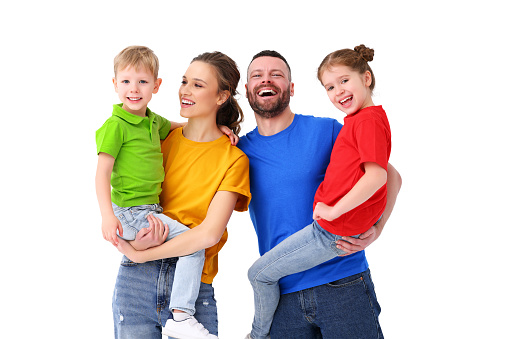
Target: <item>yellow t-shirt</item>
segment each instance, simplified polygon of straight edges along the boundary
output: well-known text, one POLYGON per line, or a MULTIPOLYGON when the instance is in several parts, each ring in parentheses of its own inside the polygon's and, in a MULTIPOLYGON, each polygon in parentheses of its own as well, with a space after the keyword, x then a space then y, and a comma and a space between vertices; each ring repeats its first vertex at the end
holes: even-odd
MULTIPOLYGON (((235 211, 247 211, 251 196, 249 182, 249 162, 247 156, 239 149, 231 144, 229 138, 225 136, 211 142, 195 142, 185 138, 182 133, 182 127, 171 132, 162 145, 163 161, 165 176, 160 197, 160 204, 165 215, 191 228, 200 224, 205 219, 209 205, 217 191, 228 191, 240 193, 235 207, 235 211)), ((210 284, 218 271, 218 253, 228 238, 226 229, 221 239, 216 245, 205 250, 205 262, 202 275, 202 282, 210 284)))

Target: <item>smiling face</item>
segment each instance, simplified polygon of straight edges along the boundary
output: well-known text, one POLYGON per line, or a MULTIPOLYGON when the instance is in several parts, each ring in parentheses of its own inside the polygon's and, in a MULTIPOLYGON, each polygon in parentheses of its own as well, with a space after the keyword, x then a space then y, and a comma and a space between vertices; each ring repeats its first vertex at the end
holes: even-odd
POLYGON ((289 105, 290 97, 293 96, 293 92, 294 84, 290 81, 288 68, 283 60, 276 57, 264 56, 253 60, 248 69, 248 81, 246 85, 246 90, 248 101, 255 113, 265 118, 270 118, 280 115, 289 105))
POLYGON ((371 83, 371 74, 368 70, 363 74, 358 73, 347 66, 341 65, 335 65, 325 69, 321 77, 322 82, 330 100, 336 107, 348 115, 353 114, 364 108, 374 105, 371 96, 371 91, 369 87, 371 83))
POLYGON ((135 67, 130 66, 118 72, 113 80, 115 90, 118 94, 119 98, 123 104, 123 108, 128 112, 142 117, 146 116, 146 112, 147 106, 151 99, 153 94, 157 93, 162 79, 156 79, 152 73, 143 68, 138 69, 137 71, 135 67))
POLYGON ((181 107, 180 115, 184 117, 189 118, 208 116, 212 114, 215 116, 220 106, 227 98, 224 93, 222 95, 218 90, 218 80, 214 68, 210 65, 201 61, 195 61, 191 63, 182 79, 182 83, 179 90, 179 96, 181 107))

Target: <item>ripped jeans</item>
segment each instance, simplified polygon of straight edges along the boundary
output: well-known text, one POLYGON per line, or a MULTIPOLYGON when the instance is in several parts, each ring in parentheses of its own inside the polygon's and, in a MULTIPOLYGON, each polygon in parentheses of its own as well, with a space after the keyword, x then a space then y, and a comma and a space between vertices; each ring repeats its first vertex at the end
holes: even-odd
MULTIPOLYGON (((112 303, 115 339, 162 339, 161 329, 172 316, 168 306, 170 302, 173 282, 177 262, 177 258, 171 258, 138 264, 132 262, 124 256, 119 269, 112 303)), ((198 297, 195 305, 196 311, 194 316, 210 333, 218 335, 218 325, 217 310, 213 287, 209 284, 201 283, 198 297)))
MULTIPOLYGON (((177 309, 185 312, 191 315, 195 314, 195 302, 199 292, 201 279, 205 256, 203 249, 189 255, 183 256, 178 258, 172 283, 169 288, 172 293, 169 305, 169 309, 177 309)), ((127 240, 134 240, 138 231, 149 226, 148 220, 146 218, 148 214, 152 214, 169 226, 169 233, 166 241, 167 241, 188 230, 188 227, 162 214, 162 208, 157 204, 144 205, 128 207, 122 207, 112 204, 115 215, 121 222, 123 230, 123 238, 127 240)))

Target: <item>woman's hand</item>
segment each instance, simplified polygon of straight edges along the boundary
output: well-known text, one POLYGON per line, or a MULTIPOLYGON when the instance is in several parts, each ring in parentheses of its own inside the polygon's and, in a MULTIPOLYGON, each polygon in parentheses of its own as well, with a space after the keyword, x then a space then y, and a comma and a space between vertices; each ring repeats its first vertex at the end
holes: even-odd
POLYGON ((146 217, 149 223, 149 227, 141 229, 137 234, 136 239, 131 242, 132 247, 139 251, 145 250, 149 248, 158 246, 162 244, 166 239, 169 233, 169 229, 167 225, 162 222, 159 218, 155 217, 151 214, 146 217))
POLYGON ((347 253, 341 256, 346 256, 363 250, 366 248, 377 239, 381 232, 381 231, 376 224, 369 229, 360 235, 359 238, 347 237, 348 236, 343 237, 342 236, 343 240, 339 240, 335 243, 337 243, 337 248, 341 249, 347 253))
POLYGON ((119 251, 132 261, 137 263, 141 263, 146 262, 141 258, 142 251, 138 251, 128 242, 120 238, 119 237, 116 247, 119 251))

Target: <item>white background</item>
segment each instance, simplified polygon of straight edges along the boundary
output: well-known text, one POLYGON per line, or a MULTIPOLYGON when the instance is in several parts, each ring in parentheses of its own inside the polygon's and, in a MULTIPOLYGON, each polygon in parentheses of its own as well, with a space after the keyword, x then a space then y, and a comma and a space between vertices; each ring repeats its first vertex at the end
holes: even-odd
MULTIPOLYGON (((264 49, 274 49, 283 54, 291 65, 295 91, 290 107, 297 113, 334 117, 342 122, 343 115, 330 104, 314 73, 324 56, 334 50, 364 44, 376 50, 372 67, 376 76, 375 104, 383 104, 391 122, 393 141, 391 162, 403 176, 403 185, 393 214, 380 239, 366 250, 382 311, 380 320, 386 338, 507 338, 508 298, 507 286, 508 190, 508 107, 507 25, 506 10, 500 1, 318 1, 306 2, 284 1, 123 1, 13 1, 3 5, 0 13, 1 45, 1 180, 3 227, 1 309, 2 333, 13 333, 13 339, 41 335, 56 338, 112 338, 111 298, 120 255, 113 246, 102 239, 94 183, 96 161, 94 132, 111 113, 111 105, 119 101, 111 83, 114 56, 126 46, 137 44, 152 47, 161 61, 162 88, 149 105, 154 111, 174 121, 181 121, 177 93, 181 78, 191 59, 202 52, 220 50, 236 60, 242 75, 239 101, 246 115, 241 136, 256 125, 244 91, 246 69, 253 55, 264 49)), ((252 293, 246 277, 247 268, 258 257, 256 238, 247 213, 235 212, 228 226, 230 237, 220 256, 220 271, 214 282, 219 310, 220 338, 243 338, 250 328, 252 313, 252 293)))

